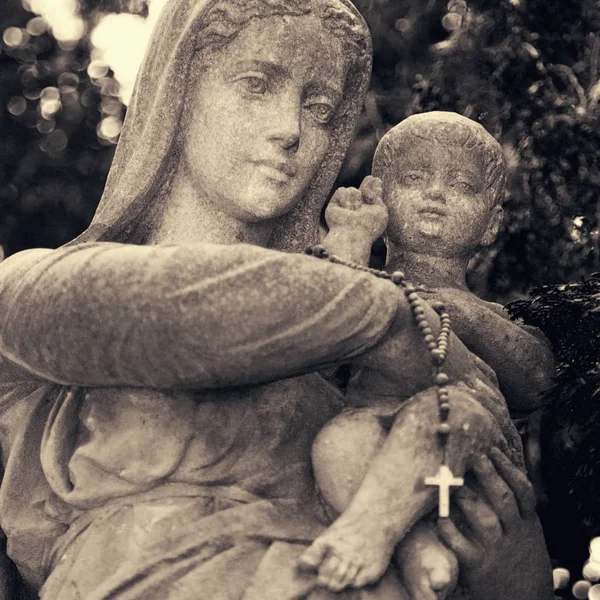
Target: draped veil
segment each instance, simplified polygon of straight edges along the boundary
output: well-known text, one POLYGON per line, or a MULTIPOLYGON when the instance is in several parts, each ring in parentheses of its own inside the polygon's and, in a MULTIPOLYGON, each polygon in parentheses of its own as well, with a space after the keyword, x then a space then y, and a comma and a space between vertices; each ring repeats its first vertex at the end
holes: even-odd
MULTIPOLYGON (((185 91, 189 90, 190 67, 198 52, 198 39, 206 12, 221 0, 169 0, 160 16, 138 75, 133 95, 103 195, 90 227, 70 244, 93 241, 129 242, 144 211, 149 209, 166 177, 172 160, 177 158, 176 134, 185 102, 185 91)), ((320 212, 332 187, 352 138, 370 78, 371 66, 371 42, 367 27, 358 11, 348 0, 335 0, 353 15, 362 31, 361 45, 366 49, 364 60, 354 63, 349 72, 343 100, 331 124, 332 135, 329 150, 315 177, 299 203, 287 214, 279 218, 272 239, 272 248, 288 251, 300 251, 317 241, 320 212)), ((290 3, 301 7, 304 0, 269 0, 263 3, 276 8, 290 3)))

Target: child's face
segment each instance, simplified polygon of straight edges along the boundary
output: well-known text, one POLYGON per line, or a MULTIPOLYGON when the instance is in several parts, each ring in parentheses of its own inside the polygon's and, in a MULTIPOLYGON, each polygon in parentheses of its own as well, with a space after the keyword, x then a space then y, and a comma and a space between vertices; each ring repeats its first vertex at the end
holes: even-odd
POLYGON ((469 257, 481 247, 492 242, 501 223, 502 208, 492 206, 491 190, 486 189, 484 158, 479 148, 470 149, 459 146, 445 145, 412 136, 395 153, 392 169, 383 176, 384 199, 389 211, 388 237, 397 247, 422 253, 450 257, 469 257))

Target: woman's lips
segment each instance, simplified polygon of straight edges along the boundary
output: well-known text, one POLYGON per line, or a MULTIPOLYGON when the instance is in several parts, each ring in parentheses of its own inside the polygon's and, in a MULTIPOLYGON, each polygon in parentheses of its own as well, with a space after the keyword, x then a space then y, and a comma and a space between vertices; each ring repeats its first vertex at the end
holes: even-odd
POLYGON ((269 178, 283 183, 290 181, 296 174, 295 168, 288 163, 273 161, 257 161, 259 171, 269 178))

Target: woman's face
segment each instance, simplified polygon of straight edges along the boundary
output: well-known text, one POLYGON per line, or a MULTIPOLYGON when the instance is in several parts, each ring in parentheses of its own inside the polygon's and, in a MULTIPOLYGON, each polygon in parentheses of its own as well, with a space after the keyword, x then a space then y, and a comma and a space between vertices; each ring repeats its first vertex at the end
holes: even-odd
POLYGON ((252 21, 222 49, 205 52, 193 99, 189 99, 184 127, 183 156, 188 177, 195 190, 218 209, 243 222, 254 223, 284 215, 299 201, 316 173, 328 150, 331 137, 331 121, 342 99, 348 59, 344 55, 341 42, 312 15, 297 17, 271 17, 252 21))

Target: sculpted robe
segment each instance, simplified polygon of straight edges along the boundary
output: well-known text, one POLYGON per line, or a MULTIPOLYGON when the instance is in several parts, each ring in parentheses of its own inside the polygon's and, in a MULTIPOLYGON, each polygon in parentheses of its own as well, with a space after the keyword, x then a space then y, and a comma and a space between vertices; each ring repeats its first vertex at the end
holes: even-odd
POLYGON ((310 476, 310 445, 318 430, 344 406, 338 392, 316 373, 262 385, 258 383, 361 353, 384 335, 398 308, 398 292, 391 283, 307 257, 279 253, 249 246, 136 247, 113 244, 86 244, 56 251, 28 251, 1 264, 0 304, 5 317, 0 337, 2 395, 0 419, 5 473, 0 494, 0 516, 10 555, 31 587, 38 588, 53 568, 42 598, 168 597, 175 580, 195 598, 269 597, 260 580, 289 565, 290 598, 314 585, 292 573, 294 555, 322 529, 310 476), (82 590, 69 586, 74 571, 82 590), (139 397, 139 387, 158 390, 139 397), (212 591, 199 596, 197 585, 212 591))
MULTIPOLYGON (((304 256, 291 255, 318 241, 319 216, 348 148, 369 82, 371 50, 368 30, 357 10, 346 0, 328 8, 331 35, 336 36, 337 11, 345 12, 365 56, 350 67, 342 100, 330 124, 330 143, 326 157, 298 205, 278 220, 269 246, 286 253, 245 246, 144 246, 152 225, 144 218, 158 202, 168 201, 169 178, 179 157, 178 129, 189 86, 191 65, 201 57, 209 13, 221 0, 171 0, 163 9, 142 65, 103 196, 90 228, 64 249, 28 251, 0 263, 0 431, 4 476, 0 492, 0 522, 11 556, 26 583, 48 600, 123 598, 288 599, 304 597, 314 587, 314 578, 297 578, 293 568, 296 555, 322 529, 310 471, 310 446, 316 432, 343 407, 338 392, 317 374, 301 374, 363 352, 384 336, 398 308, 398 292, 391 284, 304 256)), ((306 13, 307 4, 299 0, 233 2, 243 24, 268 9, 273 15, 306 13)))

